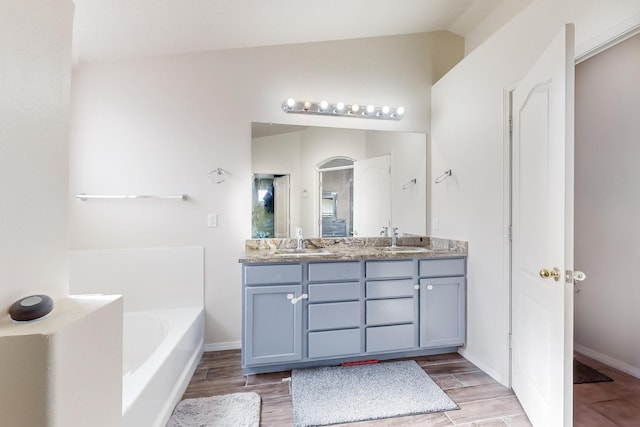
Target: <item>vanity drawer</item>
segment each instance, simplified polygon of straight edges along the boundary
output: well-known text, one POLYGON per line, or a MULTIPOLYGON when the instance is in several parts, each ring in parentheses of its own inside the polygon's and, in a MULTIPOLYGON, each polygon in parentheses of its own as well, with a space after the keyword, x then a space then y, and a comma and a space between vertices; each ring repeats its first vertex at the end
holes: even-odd
POLYGON ((330 357, 337 356, 360 353, 361 339, 361 333, 360 329, 344 329, 346 330, 315 332, 311 332, 308 336, 308 358, 330 357))
POLYGON ((401 298, 397 299, 377 300, 370 300, 366 302, 366 325, 377 325, 395 323, 403 323, 414 322, 415 318, 415 302, 414 298, 401 298))
POLYGON ((372 261, 366 262, 366 278, 385 278, 411 276, 414 274, 414 260, 402 260, 400 261, 372 261))
POLYGON ((405 279, 401 280, 370 281, 366 283, 366 297, 370 298, 408 297, 413 297, 416 291, 414 281, 413 279, 405 279))
POLYGON ((322 281, 345 280, 359 280, 361 273, 360 262, 357 261, 353 262, 337 262, 315 263, 309 263, 309 281, 322 281))
POLYGON ((366 352, 392 351, 402 349, 411 348, 416 346, 416 334, 415 325, 411 324, 399 325, 377 327, 371 327, 366 329, 366 352))
POLYGON ((298 283, 302 281, 302 264, 285 264, 281 265, 244 265, 244 283, 248 285, 259 284, 270 284, 293 283, 298 283))
POLYGON ((360 313, 360 302, 356 301, 352 302, 331 303, 321 304, 308 304, 308 330, 314 330, 331 329, 359 327, 361 318, 360 313))
POLYGON ((465 276, 465 262, 464 258, 456 258, 454 259, 444 259, 422 260, 419 261, 419 275, 422 277, 435 277, 458 276, 465 276))
POLYGON ((308 289, 308 298, 309 302, 328 302, 333 301, 356 300, 360 299, 360 282, 343 282, 341 283, 329 283, 309 284, 308 289))

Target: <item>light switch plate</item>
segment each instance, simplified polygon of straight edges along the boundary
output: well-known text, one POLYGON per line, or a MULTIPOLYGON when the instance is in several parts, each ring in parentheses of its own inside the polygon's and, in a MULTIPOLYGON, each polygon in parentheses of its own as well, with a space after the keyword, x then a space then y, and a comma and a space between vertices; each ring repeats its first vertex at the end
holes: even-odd
POLYGON ((216 213, 209 213, 208 216, 207 221, 208 227, 217 227, 218 218, 216 213))

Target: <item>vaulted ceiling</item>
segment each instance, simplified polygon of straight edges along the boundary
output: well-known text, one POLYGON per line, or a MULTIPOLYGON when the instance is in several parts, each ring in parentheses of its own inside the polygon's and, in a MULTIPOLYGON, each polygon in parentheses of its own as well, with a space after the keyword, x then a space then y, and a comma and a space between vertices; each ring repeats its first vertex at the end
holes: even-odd
POLYGON ((383 36, 447 30, 464 36, 491 13, 503 0, 252 0, 73 0, 76 6, 73 40, 75 62, 182 53, 212 50, 383 36))

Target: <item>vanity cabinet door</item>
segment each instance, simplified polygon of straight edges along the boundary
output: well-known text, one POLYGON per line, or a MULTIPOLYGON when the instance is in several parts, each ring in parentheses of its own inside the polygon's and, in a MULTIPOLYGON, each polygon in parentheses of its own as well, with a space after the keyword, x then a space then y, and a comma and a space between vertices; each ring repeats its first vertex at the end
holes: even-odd
POLYGON ((420 347, 435 347, 461 345, 465 342, 466 317, 465 312, 465 277, 445 277, 444 278, 420 279, 420 347))
POLYGON ((298 298, 302 293, 302 285, 271 285, 267 286, 245 287, 245 306, 243 359, 246 366, 300 360, 302 356, 302 336, 301 332, 302 318, 302 301, 292 304, 292 298, 298 298))

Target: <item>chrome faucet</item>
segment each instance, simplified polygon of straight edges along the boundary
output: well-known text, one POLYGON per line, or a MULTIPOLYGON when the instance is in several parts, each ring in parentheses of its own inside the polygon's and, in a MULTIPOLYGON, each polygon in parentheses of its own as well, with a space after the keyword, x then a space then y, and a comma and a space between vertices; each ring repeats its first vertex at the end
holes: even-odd
POLYGON ((297 249, 298 250, 303 250, 304 248, 302 232, 301 228, 296 228, 297 249))
POLYGON ((383 226, 381 232, 380 231, 380 236, 384 237, 388 237, 388 228, 387 226, 383 226))
POLYGON ((396 247, 397 245, 397 238, 399 237, 398 228, 399 227, 393 227, 392 230, 391 243, 391 247, 396 247))

